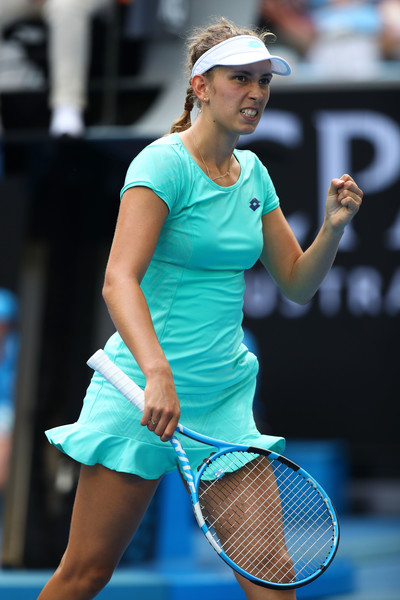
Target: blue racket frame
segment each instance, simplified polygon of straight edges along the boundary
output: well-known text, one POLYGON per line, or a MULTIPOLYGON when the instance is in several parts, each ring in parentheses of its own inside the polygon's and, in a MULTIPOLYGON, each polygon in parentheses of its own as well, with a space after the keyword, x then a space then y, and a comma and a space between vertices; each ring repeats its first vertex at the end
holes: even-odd
MULTIPOLYGON (((178 457, 180 470, 188 488, 193 506, 194 513, 199 526, 209 543, 222 559, 235 571, 254 583, 267 588, 285 590, 298 588, 312 582, 323 573, 332 561, 336 553, 340 537, 340 528, 336 511, 330 499, 324 490, 312 476, 296 464, 285 457, 273 451, 258 447, 230 443, 203 435, 188 428, 179 423, 176 428, 176 432, 217 449, 206 458, 195 474, 192 469, 189 460, 178 438, 174 434, 170 441, 174 448, 178 457), (279 583, 267 582, 244 570, 229 558, 211 532, 201 512, 198 490, 203 473, 209 465, 227 452, 247 452, 257 455, 262 455, 271 460, 278 461, 303 477, 321 496, 331 517, 333 532, 333 539, 331 549, 322 565, 310 575, 298 581, 287 583, 279 583)), ((89 366, 98 372, 118 390, 140 411, 144 410, 144 391, 108 358, 103 350, 99 350, 86 362, 89 366)))
POLYGON ((285 590, 299 588, 310 583, 319 577, 333 561, 338 548, 340 537, 340 528, 337 513, 330 499, 320 484, 306 471, 294 462, 275 452, 260 447, 232 444, 200 434, 178 423, 176 431, 195 440, 219 449, 206 458, 197 473, 193 472, 188 458, 178 438, 174 435, 170 441, 174 447, 178 457, 180 469, 188 487, 196 519, 199 526, 207 540, 220 557, 233 569, 242 576, 258 585, 272 589, 280 589, 285 590), (334 536, 331 550, 321 567, 308 577, 296 582, 283 584, 266 582, 243 570, 229 558, 210 531, 200 509, 200 502, 198 492, 198 487, 204 472, 209 465, 227 452, 240 452, 240 451, 263 455, 270 459, 276 460, 294 470, 319 491, 331 515, 334 532, 334 536))

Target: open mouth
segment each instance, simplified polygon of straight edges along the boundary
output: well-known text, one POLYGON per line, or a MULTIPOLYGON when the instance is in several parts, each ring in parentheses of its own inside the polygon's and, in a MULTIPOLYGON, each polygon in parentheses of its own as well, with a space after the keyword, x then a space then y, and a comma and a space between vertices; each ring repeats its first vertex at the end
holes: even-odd
POLYGON ((245 116, 249 118, 254 118, 257 116, 258 112, 258 110, 253 108, 245 108, 240 111, 244 116, 245 116))

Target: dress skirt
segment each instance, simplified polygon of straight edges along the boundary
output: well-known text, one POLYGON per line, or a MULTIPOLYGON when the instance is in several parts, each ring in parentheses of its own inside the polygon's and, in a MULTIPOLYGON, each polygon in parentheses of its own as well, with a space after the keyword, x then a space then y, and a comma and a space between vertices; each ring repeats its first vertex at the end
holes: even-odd
MULTIPOLYGON (((177 468, 177 459, 175 451, 169 442, 162 442, 157 435, 140 425, 141 413, 100 375, 95 373, 87 391, 80 416, 77 422, 47 430, 46 434, 50 442, 63 452, 80 463, 87 465, 100 464, 110 469, 122 472, 135 474, 146 479, 155 479, 177 468)), ((285 438, 259 434, 255 423, 252 410, 256 379, 254 375, 224 390, 210 393, 180 394, 181 414, 180 422, 191 429, 208 436, 230 442, 256 446, 282 453, 285 446, 285 438)), ((194 471, 213 450, 213 447, 189 439, 178 434, 194 471)))

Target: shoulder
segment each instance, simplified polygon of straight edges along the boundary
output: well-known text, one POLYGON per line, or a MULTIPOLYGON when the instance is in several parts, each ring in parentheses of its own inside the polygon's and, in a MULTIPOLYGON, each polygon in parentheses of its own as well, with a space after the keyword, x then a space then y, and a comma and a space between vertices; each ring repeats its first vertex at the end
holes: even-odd
POLYGON ((176 134, 170 134, 170 135, 157 139, 149 144, 140 152, 136 158, 141 158, 141 156, 162 158, 164 157, 168 160, 181 160, 182 156, 182 144, 178 135, 176 134))
POLYGON ((137 186, 150 187, 157 195, 163 199, 171 210, 177 199, 180 195, 183 184, 183 175, 184 171, 182 163, 181 150, 180 148, 181 144, 179 136, 173 134, 154 141, 147 146, 134 158, 129 167, 126 174, 124 185, 121 191, 120 196, 129 188, 137 186))
POLYGON ((255 168, 261 172, 268 173, 268 170, 258 157, 253 151, 249 150, 240 150, 236 149, 235 153, 239 161, 244 168, 254 169, 255 168))
POLYGON ((172 134, 156 140, 149 144, 142 150, 137 155, 131 162, 128 168, 127 175, 127 181, 133 176, 148 174, 146 175, 158 179, 160 177, 178 177, 183 173, 184 153, 182 150, 182 144, 177 134, 172 134))
POLYGON ((179 137, 173 134, 162 138, 158 139, 148 145, 142 150, 137 155, 131 162, 128 168, 125 183, 131 180, 131 179, 153 177, 157 180, 161 177, 169 177, 181 174, 182 154, 180 147, 181 143, 179 137))

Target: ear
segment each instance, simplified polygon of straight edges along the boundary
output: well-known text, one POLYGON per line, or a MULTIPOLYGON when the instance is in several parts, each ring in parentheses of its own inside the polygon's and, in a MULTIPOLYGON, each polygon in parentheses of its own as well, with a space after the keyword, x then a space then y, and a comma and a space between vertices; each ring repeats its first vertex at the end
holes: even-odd
POLYGON ((205 75, 196 75, 192 78, 191 83, 193 90, 197 97, 203 103, 208 95, 208 84, 205 75))

